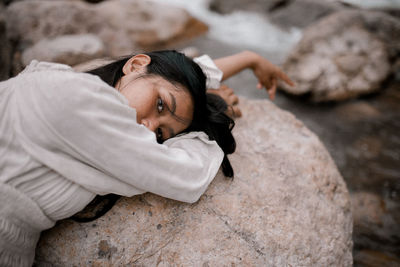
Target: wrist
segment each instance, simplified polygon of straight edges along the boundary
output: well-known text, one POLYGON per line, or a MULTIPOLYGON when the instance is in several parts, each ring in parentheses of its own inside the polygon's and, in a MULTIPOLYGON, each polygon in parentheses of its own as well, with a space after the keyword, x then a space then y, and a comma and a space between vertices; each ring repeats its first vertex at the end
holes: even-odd
POLYGON ((261 56, 258 54, 252 51, 247 50, 243 52, 245 57, 246 57, 247 61, 247 68, 249 68, 253 70, 257 67, 257 65, 260 60, 261 56))

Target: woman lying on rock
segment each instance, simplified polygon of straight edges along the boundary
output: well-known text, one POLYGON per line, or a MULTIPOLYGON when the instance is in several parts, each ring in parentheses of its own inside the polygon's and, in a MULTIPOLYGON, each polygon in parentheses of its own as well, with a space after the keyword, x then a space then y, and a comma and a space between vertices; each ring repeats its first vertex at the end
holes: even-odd
MULTIPOLYGON (((235 151, 235 142, 231 132, 234 121, 225 114, 227 104, 214 94, 206 94, 206 80, 209 87, 218 87, 220 79, 224 80, 246 68, 251 68, 259 81, 258 88, 266 87, 272 100, 275 93, 277 80, 281 79, 291 85, 289 78, 270 62, 258 55, 248 51, 212 61, 209 57, 205 56, 192 60, 175 51, 159 51, 126 58, 85 73, 75 72, 67 65, 33 61, 19 76, 0 83, 0 266, 31 266, 34 258, 35 248, 41 231, 52 227, 57 220, 69 217, 81 210, 97 195, 114 194, 129 196, 150 192, 169 198, 190 203, 197 201, 214 177, 221 165, 225 176, 233 177, 233 170, 226 155, 235 151)), ((237 102, 237 98, 225 90, 225 100, 229 103, 237 102)))

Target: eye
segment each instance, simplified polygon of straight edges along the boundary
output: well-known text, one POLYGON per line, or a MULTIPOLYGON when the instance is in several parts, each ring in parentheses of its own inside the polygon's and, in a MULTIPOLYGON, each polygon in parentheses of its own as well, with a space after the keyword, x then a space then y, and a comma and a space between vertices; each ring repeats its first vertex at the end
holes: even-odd
POLYGON ((164 101, 160 98, 158 98, 157 103, 157 109, 160 114, 164 109, 164 101))
POLYGON ((157 142, 161 144, 164 140, 163 139, 163 135, 162 130, 161 128, 157 128, 156 131, 156 136, 157 142))

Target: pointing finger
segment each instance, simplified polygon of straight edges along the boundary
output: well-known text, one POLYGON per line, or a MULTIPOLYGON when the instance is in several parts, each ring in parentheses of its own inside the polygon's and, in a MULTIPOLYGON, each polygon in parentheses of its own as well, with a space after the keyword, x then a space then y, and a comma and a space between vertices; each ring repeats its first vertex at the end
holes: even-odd
POLYGON ((279 78, 289 85, 291 86, 295 86, 295 84, 284 72, 280 71, 278 74, 279 78))

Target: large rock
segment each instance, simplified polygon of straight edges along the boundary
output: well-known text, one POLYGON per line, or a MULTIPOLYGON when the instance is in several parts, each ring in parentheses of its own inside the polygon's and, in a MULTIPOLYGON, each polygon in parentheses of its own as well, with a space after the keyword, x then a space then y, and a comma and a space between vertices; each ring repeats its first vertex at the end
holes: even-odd
POLYGON ((384 13, 368 11, 350 11, 346 10, 334 14, 309 27, 304 31, 302 39, 287 58, 284 68, 288 75, 297 83, 297 87, 291 88, 283 85, 282 88, 286 91, 293 94, 311 94, 313 100, 319 101, 343 100, 379 90, 383 81, 393 72, 394 63, 400 51, 400 21, 384 13))
POLYGON ((107 1, 94 5, 79 1, 25 1, 13 3, 7 8, 8 12, 9 30, 11 34, 11 39, 19 43, 19 49, 23 50, 45 38, 52 39, 60 35, 90 33, 95 35, 102 39, 106 47, 107 56, 118 56, 129 54, 138 49, 150 49, 165 46, 172 43, 195 36, 208 30, 206 25, 190 16, 184 9, 153 3, 149 1, 129 0, 116 0, 114 1, 107 1))
POLYGON ((260 13, 267 15, 270 20, 274 23, 285 28, 289 28, 294 27, 303 28, 320 19, 325 16, 338 11, 344 9, 344 5, 336 1, 303 0, 267 0, 269 1, 261 0, 233 0, 229 1, 219 0, 212 0, 210 4, 211 9, 220 13, 230 13, 235 11, 242 10, 260 13))
POLYGON ((277 6, 275 9, 270 12, 270 18, 272 22, 278 25, 282 26, 286 28, 296 27, 300 28, 304 28, 308 26, 326 16, 344 9, 345 7, 341 4, 337 2, 331 1, 309 0, 298 0, 294 1, 289 1, 284 5, 277 6))
MULTIPOLYGON (((47 1, 45 0, 0 0, 1 1, 6 5, 8 5, 12 3, 20 2, 25 1, 47 1)), ((90 0, 50 0, 53 1, 82 1, 91 2, 90 0)), ((100 1, 102 0, 98 1, 96 2, 102 2, 100 1)))
POLYGON ((98 58, 104 55, 105 51, 103 42, 97 37, 91 34, 82 34, 78 35, 66 35, 58 37, 54 39, 44 39, 24 51, 22 55, 22 63, 26 66, 34 59, 41 61, 57 62, 70 65, 74 65, 98 58))
POLYGON ((220 172, 200 200, 194 204, 186 204, 166 199, 149 193, 131 198, 123 198, 104 216, 91 223, 78 223, 68 220, 62 221, 54 228, 42 234, 37 251, 36 260, 38 266, 89 266, 234 266, 352 266, 352 221, 350 200, 346 186, 332 159, 317 137, 292 115, 279 109, 270 102, 240 99, 244 118, 239 120, 234 130, 238 146, 236 153, 230 156, 236 174, 234 180, 226 179, 220 172))
MULTIPOLYGON (((98 58, 92 60, 86 61, 76 65, 73 65, 74 70, 80 72, 85 72, 105 65, 115 60, 111 58, 98 58)), ((180 52, 184 54, 188 57, 192 58, 200 56, 200 54, 199 50, 195 47, 186 47, 179 51, 180 52)))
POLYGON ((354 221, 354 225, 357 232, 361 232, 365 234, 370 234, 378 231, 377 230, 382 227, 384 223, 383 221, 386 211, 385 203, 383 199, 379 196, 375 194, 361 191, 353 193, 351 197, 352 203, 352 212, 354 221))

